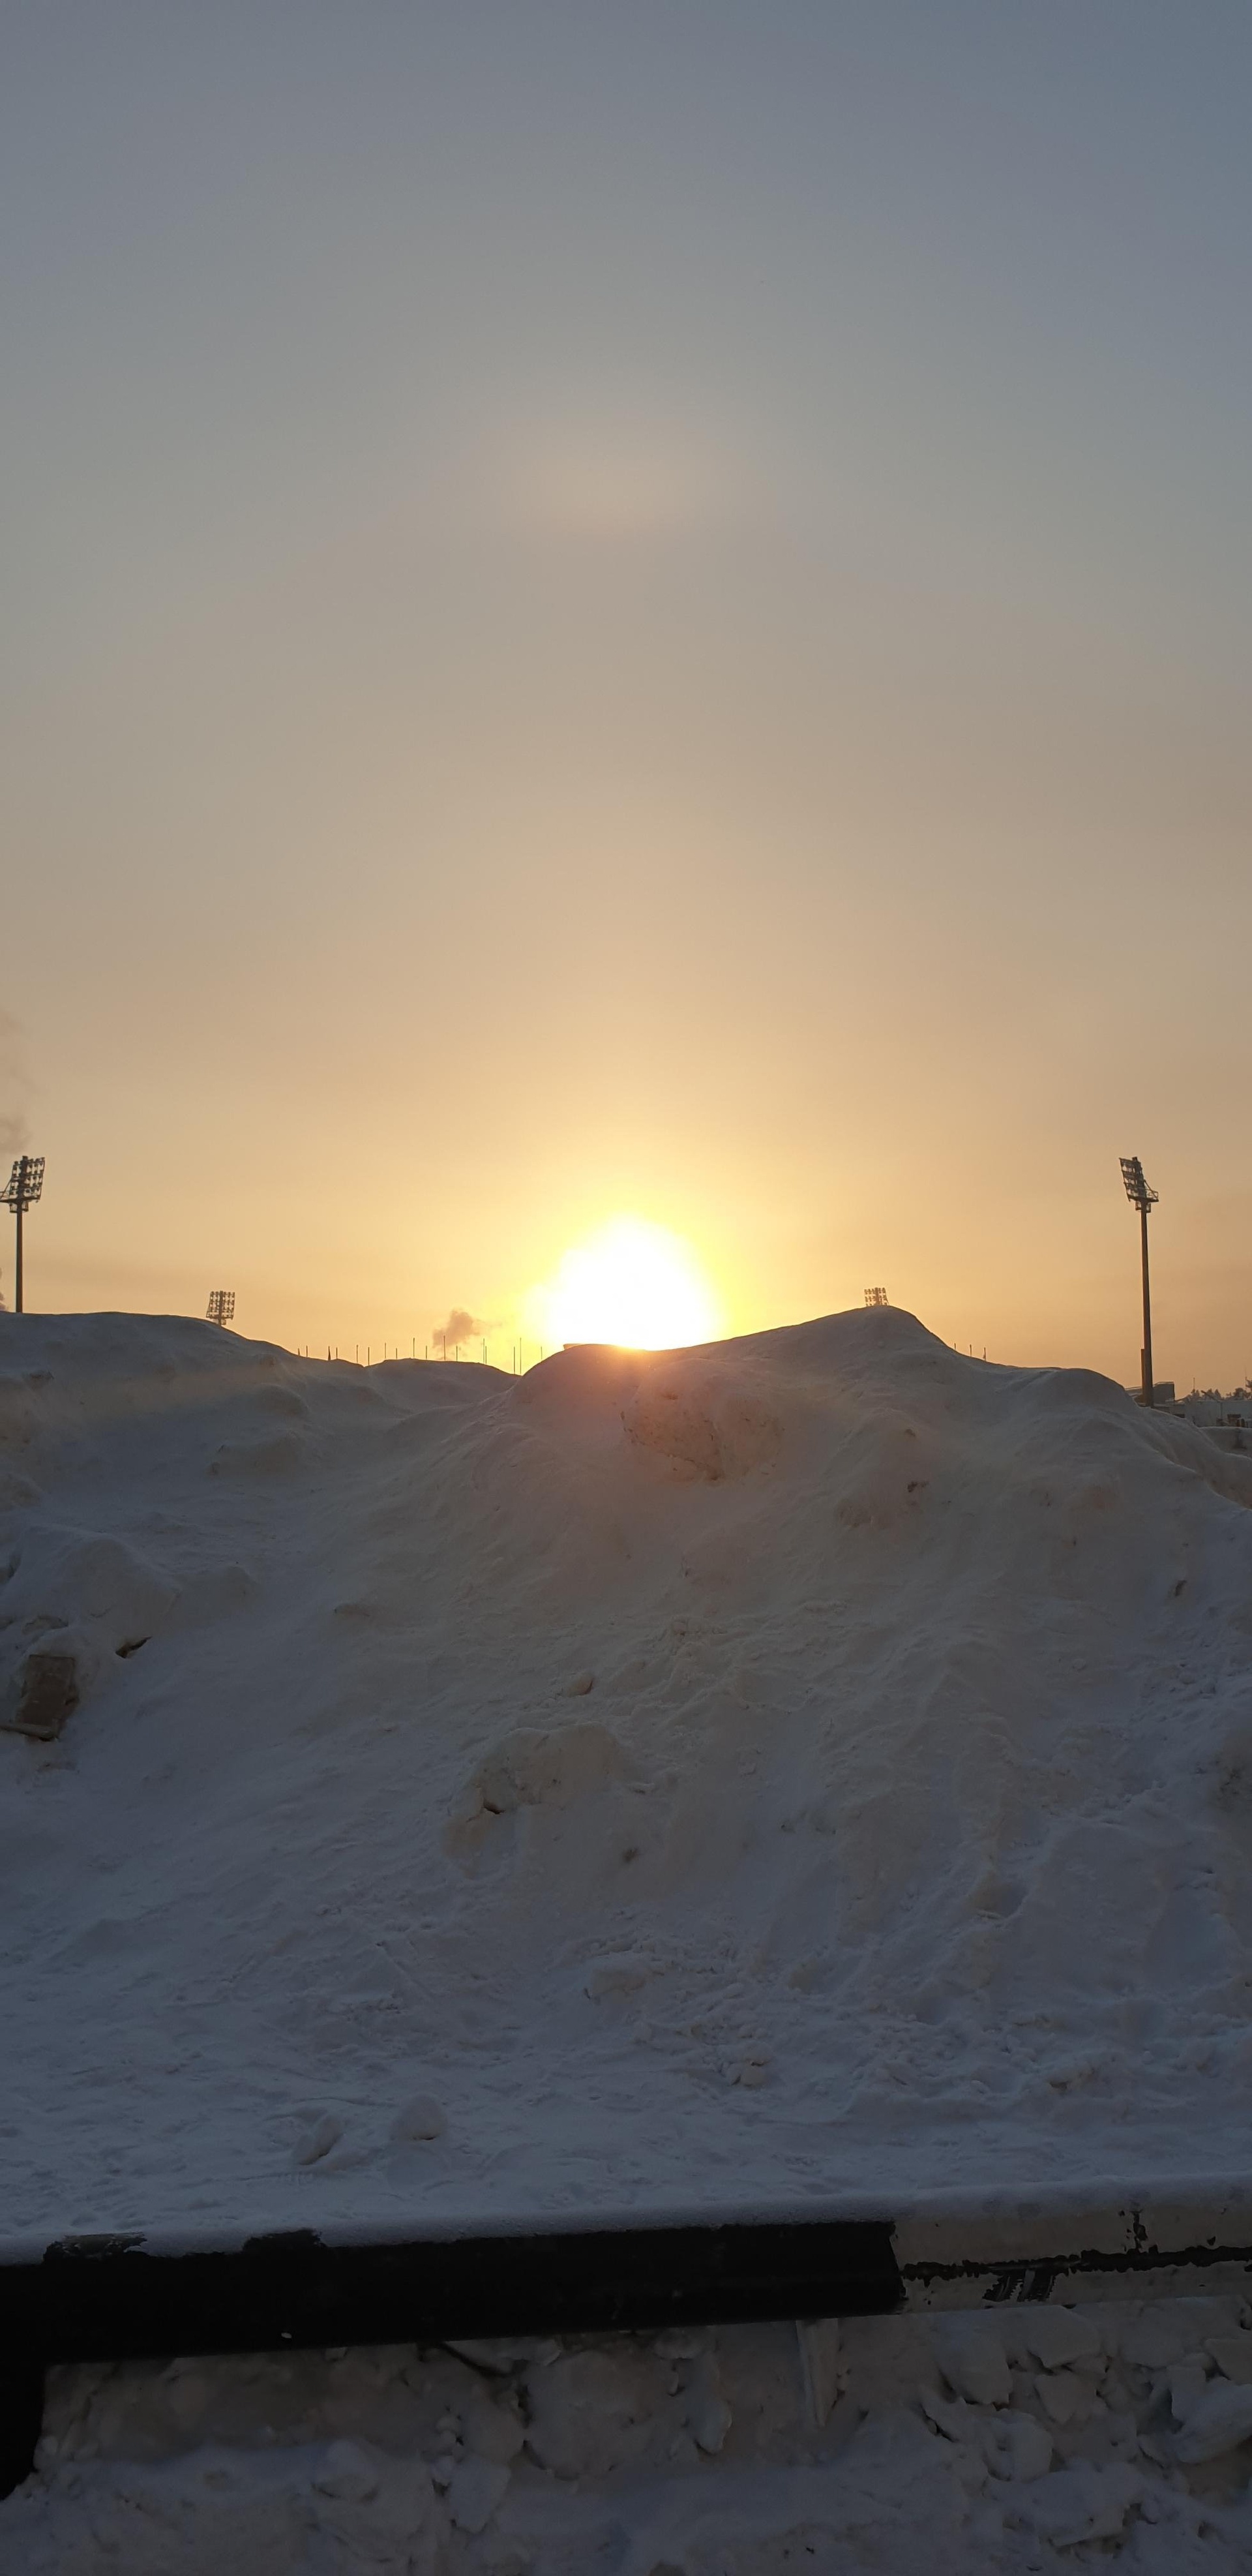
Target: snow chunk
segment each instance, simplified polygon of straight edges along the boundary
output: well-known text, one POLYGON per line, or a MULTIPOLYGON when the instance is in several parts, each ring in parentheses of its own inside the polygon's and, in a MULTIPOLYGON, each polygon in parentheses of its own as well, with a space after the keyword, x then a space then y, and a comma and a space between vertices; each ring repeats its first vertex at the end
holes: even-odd
POLYGON ((838 2319, 818 2319, 797 2324, 797 2333, 805 2390, 807 2415, 811 2423, 819 2428, 825 2425, 846 2382, 839 2323, 838 2319))
POLYGON ((95 1534, 40 1521, 27 1525, 21 1537, 15 1565, 0 1595, 0 1633, 7 1656, 20 1655, 32 1644, 53 1650, 68 1629, 89 1655, 99 1659, 147 1640, 166 1624, 178 1598, 178 1587, 129 1544, 109 1534, 95 1534))
POLYGON ((1208 2340, 1205 2347, 1226 2379, 1241 2385, 1252 2384, 1252 2332, 1244 2331, 1234 2335, 1215 2337, 1208 2340))
POLYGON ((68 1719, 78 1707, 82 1692, 82 1667, 78 1652, 61 1650, 35 1649, 26 1655, 1 1706, 0 1727, 41 1742, 58 1739, 68 1719))
POLYGON ((1100 2333, 1090 2318, 1065 2307, 1033 2307, 1022 2311, 1022 2337, 1028 2349, 1044 2368, 1051 2370, 1070 2364, 1081 2357, 1096 2355, 1102 2348, 1100 2333))
POLYGON ((1040 2537, 1062 2548, 1075 2547, 1086 2541, 1117 2538, 1123 2530, 1127 2513, 1145 2492, 1143 2475, 1126 2465, 1114 2462, 1101 2468, 1079 2463, 1053 2473, 1033 2486, 1029 2507, 1030 2517, 1040 2537))
POLYGON ((378 2494, 379 2480, 378 2469, 360 2444, 344 2438, 329 2445, 324 2464, 314 2476, 313 2483, 316 2490, 327 2497, 360 2503, 372 2500, 378 2494))
POLYGON ((463 2431, 466 2448, 480 2458, 499 2464, 509 2464, 516 2458, 524 2443, 526 2429, 514 2404, 483 2395, 470 2401, 464 2412, 463 2431))
POLYGON ((398 2111, 392 2125, 391 2136, 396 2143, 422 2142, 433 2141, 446 2133, 447 2119, 440 2103, 430 2095, 417 2095, 398 2111))
POLYGON ((1252 2385, 1235 2385, 1226 2380, 1211 2387, 1190 2406, 1182 2429, 1177 2435, 1174 2446, 1177 2459, 1188 2465, 1194 2465, 1220 2457, 1252 2437, 1252 2385))
POLYGON ((946 2377, 957 2393, 979 2405, 1007 2406, 1012 2390, 1011 2376, 1003 2345, 994 2327, 980 2320, 944 2319, 944 2330, 937 2338, 940 2363, 946 2377))
POLYGON ((631 2460, 645 2445, 658 2394, 652 2369, 645 2356, 592 2350, 566 2353, 550 2366, 528 2371, 526 2385, 530 2413, 526 2444, 540 2465, 567 2479, 602 2474, 631 2460))
POLYGON ((481 2533, 496 2512, 511 2482, 511 2473, 506 2464, 472 2456, 460 2462, 453 2471, 447 2490, 449 2511, 456 2526, 472 2535, 481 2533))

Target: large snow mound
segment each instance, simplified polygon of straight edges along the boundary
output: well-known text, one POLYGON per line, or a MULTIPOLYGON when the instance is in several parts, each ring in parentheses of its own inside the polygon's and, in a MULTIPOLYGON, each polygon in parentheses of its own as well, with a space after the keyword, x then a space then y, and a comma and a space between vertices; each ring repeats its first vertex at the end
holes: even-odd
POLYGON ((903 1312, 869 1310, 669 1356, 572 1349, 517 1380, 471 1365, 327 1366, 181 1319, 0 1317, 0 1719, 1 1798, 7 2242, 91 2229, 370 2224, 864 2199, 890 2210, 922 2191, 1241 2169, 1252 2087, 1252 1466, 1088 1372, 1001 1368, 959 1357, 903 1312))

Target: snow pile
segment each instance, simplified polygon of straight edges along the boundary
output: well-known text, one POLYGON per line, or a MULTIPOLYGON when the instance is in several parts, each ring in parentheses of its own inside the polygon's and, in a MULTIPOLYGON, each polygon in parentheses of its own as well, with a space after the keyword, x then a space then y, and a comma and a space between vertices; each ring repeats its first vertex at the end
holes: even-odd
POLYGON ((181 1319, 0 1317, 0 1785, 5 1943, 6 2237, 10 2245, 83 2229, 388 2224, 559 2211, 830 2202, 860 2192, 890 2211, 917 2192, 1242 2168, 1252 2091, 1252 1464, 1089 1373, 999 1368, 956 1356, 908 1316, 886 1309, 662 1357, 573 1349, 516 1381, 470 1365, 326 1366, 181 1319))
POLYGON ((1196 2298, 1149 2306, 1008 2309, 971 2316, 740 2328, 572 2343, 508 2343, 55 2372, 36 2475, 0 2509, 5 2576, 95 2576, 103 2565, 137 2576, 272 2576, 277 2569, 341 2576, 369 2567, 383 2576, 589 2576, 778 2576, 801 2567, 828 2576, 969 2576, 1116 2562, 1130 2576, 1235 2576, 1252 2562, 1252 2311, 1235 2299, 1196 2298))

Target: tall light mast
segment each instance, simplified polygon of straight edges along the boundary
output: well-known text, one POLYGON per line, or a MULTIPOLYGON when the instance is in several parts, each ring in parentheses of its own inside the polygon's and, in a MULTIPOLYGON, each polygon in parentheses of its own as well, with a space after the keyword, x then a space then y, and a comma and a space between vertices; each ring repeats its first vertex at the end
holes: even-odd
POLYGON ((1128 1199, 1139 1211, 1141 1230, 1142 1293, 1143 1309, 1143 1344, 1141 1353, 1142 1405, 1151 1408, 1154 1404, 1154 1383, 1151 1324, 1148 1230, 1149 1209, 1158 1203, 1159 1194, 1147 1184, 1140 1157, 1120 1157, 1121 1170, 1128 1199))
POLYGON ((45 1164, 44 1156, 35 1157, 23 1154, 13 1164, 9 1183, 0 1195, 0 1203, 12 1208, 15 1218, 15 1283, 14 1312, 23 1312, 23 1221, 26 1211, 41 1199, 45 1164))

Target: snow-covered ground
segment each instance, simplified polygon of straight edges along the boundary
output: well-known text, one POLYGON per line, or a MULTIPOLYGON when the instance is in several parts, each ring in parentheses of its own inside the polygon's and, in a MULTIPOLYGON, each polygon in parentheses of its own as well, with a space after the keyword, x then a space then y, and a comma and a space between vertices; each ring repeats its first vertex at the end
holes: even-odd
POLYGON ((376 2576, 918 2576, 993 2576, 1116 2563, 1125 2576, 1244 2576, 1252 2561, 1252 2311, 1235 2299, 1195 2298, 1142 2307, 1000 2309, 989 2315, 717 2330, 575 2344, 479 2345, 419 2354, 414 2348, 54 2373, 38 2473, 0 2509, 0 2562, 9 2576, 376 2576))
POLYGON ((117 2227, 234 2237, 260 2226, 401 2226, 546 2213, 816 2205, 868 2194, 889 2212, 921 2193, 1244 2169, 1252 2087, 1252 1465, 1088 1372, 1007 1369, 959 1357, 907 1315, 886 1309, 660 1357, 576 1349, 515 1380, 475 1366, 317 1364, 180 1318, 0 1316, 0 1717, 49 1706, 70 1672, 79 1701, 55 1741, 0 1732, 4 2243, 117 2227))

